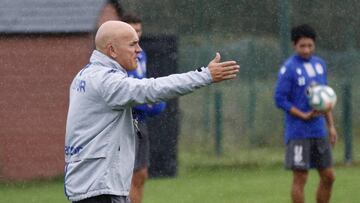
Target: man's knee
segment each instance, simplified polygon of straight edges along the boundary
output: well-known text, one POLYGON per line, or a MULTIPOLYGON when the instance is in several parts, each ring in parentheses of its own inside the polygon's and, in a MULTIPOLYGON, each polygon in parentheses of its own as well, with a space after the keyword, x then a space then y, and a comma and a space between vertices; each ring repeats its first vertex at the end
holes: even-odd
POLYGON ((294 184, 297 185, 302 186, 300 185, 305 185, 306 181, 307 181, 308 173, 307 171, 302 171, 294 170, 293 172, 294 184))
POLYGON ((333 170, 331 169, 324 169, 326 170, 321 170, 320 173, 320 178, 322 182, 328 185, 332 185, 335 181, 336 177, 335 179, 335 174, 333 170))

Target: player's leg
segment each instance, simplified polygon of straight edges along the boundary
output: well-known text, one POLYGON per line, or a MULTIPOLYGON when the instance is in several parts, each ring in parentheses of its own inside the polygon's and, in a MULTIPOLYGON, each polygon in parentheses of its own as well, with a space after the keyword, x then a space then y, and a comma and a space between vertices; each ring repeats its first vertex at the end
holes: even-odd
POLYGON ((304 189, 307 179, 308 175, 308 171, 304 170, 293 170, 293 180, 291 192, 292 202, 295 203, 304 203, 304 189))
POLYGON ((142 168, 135 171, 134 172, 132 180, 130 194, 130 198, 132 203, 140 203, 142 199, 144 190, 145 181, 147 180, 148 176, 148 171, 147 167, 143 168, 142 168))
POLYGON ((141 203, 142 198, 143 196, 145 183, 148 177, 148 171, 150 151, 150 146, 147 127, 145 122, 139 122, 138 127, 140 131, 136 139, 136 148, 135 161, 134 170, 129 197, 130 197, 132 203, 141 203))
POLYGON ((332 166, 332 159, 331 146, 329 142, 326 138, 319 138, 321 139, 316 139, 313 144, 314 145, 314 149, 311 158, 314 165, 317 169, 320 177, 320 181, 317 189, 316 198, 318 203, 328 203, 330 200, 332 188, 333 184, 335 180, 335 174, 334 170, 332 166))
POLYGON ((319 186, 318 186, 316 198, 317 198, 317 203, 328 203, 330 199, 331 195, 332 187, 335 180, 335 174, 333 168, 328 168, 326 169, 320 169, 318 170, 320 177, 320 179, 319 186))
POLYGON ((297 140, 291 140, 287 143, 286 148, 285 164, 286 168, 292 170, 293 174, 293 180, 291 190, 291 194, 292 202, 297 203, 304 203, 304 188, 307 181, 308 174, 308 170, 310 167, 310 141, 307 139, 299 139, 297 140))

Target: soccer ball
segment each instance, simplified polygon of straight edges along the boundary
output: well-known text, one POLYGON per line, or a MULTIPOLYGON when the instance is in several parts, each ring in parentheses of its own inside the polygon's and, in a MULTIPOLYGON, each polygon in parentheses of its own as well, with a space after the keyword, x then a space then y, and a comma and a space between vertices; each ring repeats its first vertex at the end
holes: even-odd
POLYGON ((330 110, 335 106, 337 99, 336 93, 335 92, 331 87, 324 85, 317 85, 311 87, 307 89, 307 94, 309 101, 310 106, 314 109, 322 112, 326 112, 330 110))

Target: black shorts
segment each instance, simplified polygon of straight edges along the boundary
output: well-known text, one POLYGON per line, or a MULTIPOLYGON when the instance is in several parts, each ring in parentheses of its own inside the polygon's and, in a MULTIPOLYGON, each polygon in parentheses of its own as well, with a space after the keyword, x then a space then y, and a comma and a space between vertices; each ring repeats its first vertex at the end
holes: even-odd
POLYGON ((332 167, 332 158, 331 147, 329 142, 327 138, 307 138, 305 139, 290 140, 287 144, 286 148, 285 161, 285 168, 293 170, 307 170, 311 168, 322 169, 332 167))
POLYGON ((75 203, 130 203, 130 201, 128 197, 124 196, 106 195, 98 195, 100 196, 96 196, 85 199, 78 201, 72 202, 75 203))
POLYGON ((137 133, 135 143, 136 141, 135 152, 135 158, 134 171, 138 170, 142 168, 146 168, 149 167, 150 151, 150 147, 148 131, 147 127, 145 122, 138 122, 138 129, 140 130, 140 134, 137 133))

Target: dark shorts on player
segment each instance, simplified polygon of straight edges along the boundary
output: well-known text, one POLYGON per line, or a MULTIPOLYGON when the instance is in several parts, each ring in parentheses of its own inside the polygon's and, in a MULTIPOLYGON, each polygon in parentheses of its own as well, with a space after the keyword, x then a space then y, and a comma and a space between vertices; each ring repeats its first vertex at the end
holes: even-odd
POLYGON ((305 139, 290 140, 287 144, 286 148, 285 161, 285 168, 293 170, 307 170, 311 168, 322 169, 332 167, 332 158, 331 147, 329 142, 327 138, 309 138, 305 139))
POLYGON ((130 203, 130 201, 128 197, 124 196, 106 195, 101 195, 92 197, 82 200, 73 202, 74 203, 130 203))
POLYGON ((136 138, 135 156, 135 160, 134 171, 135 171, 142 168, 147 167, 149 166, 150 146, 148 132, 148 130, 145 122, 138 122, 138 128, 140 131, 140 135, 138 132, 136 138))

